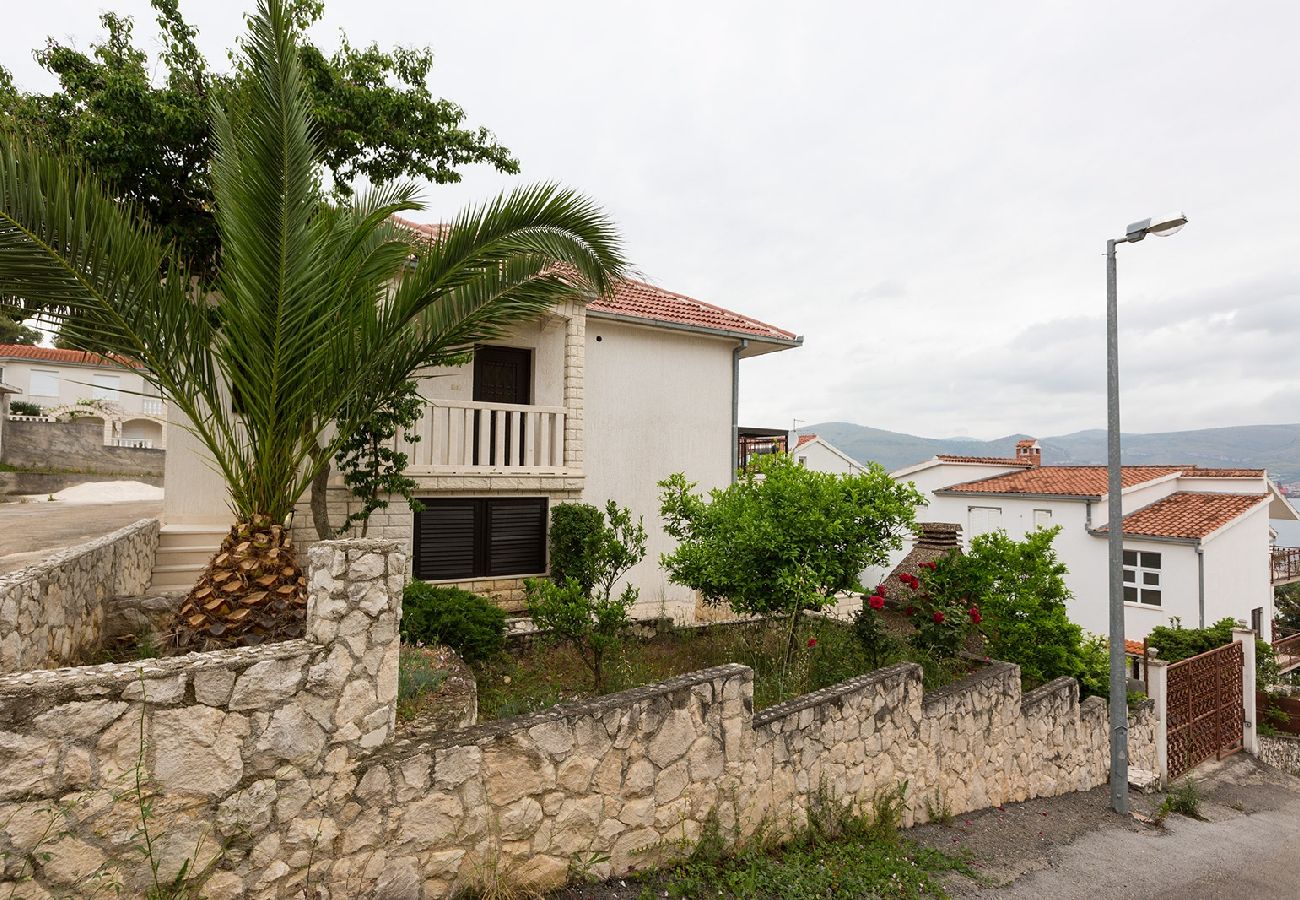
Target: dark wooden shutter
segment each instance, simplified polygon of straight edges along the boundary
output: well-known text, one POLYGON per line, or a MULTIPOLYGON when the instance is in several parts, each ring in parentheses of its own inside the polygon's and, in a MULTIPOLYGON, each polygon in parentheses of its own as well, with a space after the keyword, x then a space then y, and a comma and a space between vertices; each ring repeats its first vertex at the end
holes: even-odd
POLYGON ((467 579, 477 576, 479 568, 476 552, 481 503, 471 499, 455 500, 423 500, 424 509, 416 513, 413 546, 413 572, 416 578, 430 580, 467 579))
POLYGON ((487 500, 488 566, 486 574, 494 576, 540 574, 546 569, 546 552, 545 547, 547 503, 546 498, 510 498, 487 500))

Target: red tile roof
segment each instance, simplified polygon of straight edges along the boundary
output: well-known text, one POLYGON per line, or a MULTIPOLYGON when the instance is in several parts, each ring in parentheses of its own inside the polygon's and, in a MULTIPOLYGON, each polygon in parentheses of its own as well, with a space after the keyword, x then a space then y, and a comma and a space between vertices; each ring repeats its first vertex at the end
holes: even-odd
MULTIPOLYGON (((801 342, 796 334, 739 313, 720 307, 631 278, 625 278, 616 283, 611 296, 588 302, 587 310, 626 318, 706 329, 715 332, 791 344, 801 342)), ((395 215, 391 219, 399 225, 416 231, 432 239, 439 239, 447 225, 420 223, 395 215)))
POLYGON ((1144 642, 1126 639, 1124 643, 1126 654, 1142 657, 1144 654, 1144 642))
POLYGON ((732 334, 794 344, 800 339, 795 334, 750 317, 633 279, 625 278, 616 283, 612 295, 588 303, 587 310, 628 318, 695 327, 726 334, 732 334))
POLYGON ((1261 478, 1265 476, 1265 469, 1238 468, 1215 468, 1194 466, 1182 468, 1181 477, 1190 478, 1261 478))
POLYGON ((937 459, 947 462, 1016 466, 1025 467, 1032 465, 1028 460, 1023 459, 968 456, 949 454, 936 454, 937 459))
MULTIPOLYGON (((952 486, 945 490, 960 493, 1029 494, 1100 497, 1107 491, 1107 469, 1103 466, 1044 466, 1026 468, 1021 471, 1008 473, 952 486)), ((1181 471, 1180 467, 1126 466, 1122 468, 1122 483, 1125 488, 1181 471)))
MULTIPOLYGON (((1124 516, 1123 529, 1125 535, 1193 539, 1208 536, 1244 513, 1268 501, 1270 497, 1260 494, 1238 494, 1178 492, 1124 516)), ((1104 532, 1108 529, 1104 526, 1097 531, 1104 532)))
POLYGON ((44 362, 96 366, 142 368, 139 363, 115 357, 108 357, 93 353, 48 347, 6 344, 0 344, 0 359, 22 359, 44 362))
POLYGON ((812 441, 817 439, 817 435, 813 433, 798 435, 798 439, 795 450, 812 441))

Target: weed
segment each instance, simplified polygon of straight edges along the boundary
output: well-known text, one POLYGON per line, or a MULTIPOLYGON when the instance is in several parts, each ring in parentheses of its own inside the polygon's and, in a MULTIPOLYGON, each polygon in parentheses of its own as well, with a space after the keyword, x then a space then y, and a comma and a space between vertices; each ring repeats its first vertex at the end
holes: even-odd
POLYGON ((428 652, 420 648, 403 645, 399 651, 397 716, 399 720, 407 721, 419 715, 425 700, 442 685, 448 673, 438 668, 428 652))
POLYGON ((1157 821, 1162 821, 1172 813, 1174 813, 1198 820, 1203 818, 1200 813, 1200 796, 1195 784, 1189 779, 1171 789, 1163 801, 1157 813, 1157 821))
POLYGON ((927 797, 925 804, 927 818, 930 822, 950 828, 954 822, 954 816, 937 787, 933 794, 933 802, 927 797))

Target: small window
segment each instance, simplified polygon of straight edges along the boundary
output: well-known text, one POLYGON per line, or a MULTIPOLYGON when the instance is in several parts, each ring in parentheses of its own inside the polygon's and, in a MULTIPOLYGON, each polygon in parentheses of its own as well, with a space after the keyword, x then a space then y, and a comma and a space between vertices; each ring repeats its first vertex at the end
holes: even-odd
POLYGON ((1127 550, 1123 552, 1123 592, 1125 602, 1154 606, 1162 606, 1161 577, 1161 554, 1153 552, 1127 550))
POLYGON ((799 466, 807 467, 807 455, 802 455, 797 458, 799 466))
POLYGON ((417 579, 436 581, 543 574, 546 568, 546 528, 547 502, 545 498, 456 498, 422 500, 423 510, 414 514, 413 572, 417 579))
POLYGON ((1033 509, 1033 521, 1035 528, 1050 528, 1052 525, 1052 510, 1048 509, 1033 509))
POLYGON ((968 508, 969 526, 968 534, 971 537, 1001 529, 1001 520, 1002 512, 1001 508, 972 506, 968 508))
POLYGON ((32 370, 30 379, 28 395, 43 397, 58 397, 60 392, 60 380, 58 371, 32 370))
POLYGON ((94 374, 92 378, 92 399, 115 402, 121 398, 120 384, 120 375, 94 374))

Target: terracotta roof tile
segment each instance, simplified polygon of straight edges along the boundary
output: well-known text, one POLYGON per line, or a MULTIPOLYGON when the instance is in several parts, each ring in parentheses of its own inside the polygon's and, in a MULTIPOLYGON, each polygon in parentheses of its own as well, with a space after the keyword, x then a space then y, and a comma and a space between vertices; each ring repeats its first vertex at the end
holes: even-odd
MULTIPOLYGON (((1126 515, 1123 521, 1124 535, 1194 539, 1208 536, 1241 515, 1269 499, 1265 494, 1239 494, 1178 492, 1126 515)), ((1108 529, 1104 526, 1097 531, 1104 532, 1108 529)))
POLYGON ((817 439, 817 435, 814 433, 799 435, 795 450, 803 446, 808 443, 817 439))
POLYGON ((1144 642, 1127 639, 1125 641, 1125 650, 1127 654, 1141 657, 1144 653, 1144 642))
POLYGON ((112 367, 143 368, 139 363, 115 357, 110 357, 88 352, 48 347, 6 344, 0 344, 0 359, 23 359, 43 362, 112 367))
POLYGON ((1238 468, 1218 468, 1194 466, 1183 468, 1181 477, 1192 478, 1261 478, 1265 476, 1265 469, 1238 468))
POLYGON ((1008 458, 966 456, 951 454, 936 454, 936 458, 946 462, 971 463, 1027 467, 1033 465, 1027 460, 1008 458))
POLYGON ((611 296, 589 302, 588 310, 629 318, 697 327, 721 333, 754 337, 794 344, 799 338, 792 332, 778 328, 750 317, 633 279, 622 279, 616 284, 611 296))
MULTIPOLYGON (((1107 469, 1103 466, 1044 466, 1025 468, 1019 471, 955 485, 945 490, 960 493, 1028 494, 1101 497, 1107 492, 1107 469)), ((1182 467, 1140 466, 1125 466, 1122 470, 1122 485, 1128 487, 1183 471, 1182 467)))

